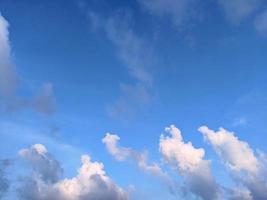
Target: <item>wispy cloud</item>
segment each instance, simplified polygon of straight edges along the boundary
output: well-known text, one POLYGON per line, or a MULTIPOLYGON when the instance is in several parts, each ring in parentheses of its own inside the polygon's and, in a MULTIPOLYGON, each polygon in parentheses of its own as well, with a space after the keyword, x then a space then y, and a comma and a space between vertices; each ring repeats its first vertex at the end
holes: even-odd
POLYGON ((8 27, 9 29, 9 24, 7 20, 0 14, 0 95, 5 96, 9 96, 13 94, 17 88, 18 84, 18 76, 14 67, 11 61, 11 50, 9 38, 9 32, 8 27))
POLYGON ((26 98, 18 95, 18 89, 20 82, 19 83, 20 78, 12 61, 11 48, 9 38, 9 24, 7 20, 0 14, 0 97, 1 95, 0 104, 0 108, 5 111, 12 111, 12 112, 27 108, 31 108, 38 112, 46 115, 50 115, 54 113, 55 109, 55 102, 53 92, 53 86, 51 83, 47 83, 43 84, 40 90, 39 94, 33 97, 26 98))
POLYGON ((105 137, 101 140, 105 145, 108 151, 116 160, 121 161, 126 161, 126 160, 134 162, 138 167, 141 170, 148 174, 160 179, 167 187, 172 194, 177 194, 176 190, 180 189, 179 188, 177 183, 173 180, 162 170, 160 166, 156 163, 149 164, 147 160, 148 160, 148 154, 146 151, 140 152, 128 147, 123 147, 119 146, 119 142, 120 138, 118 135, 107 133, 105 137))
POLYGON ((197 5, 199 1, 197 0, 138 0, 138 1, 143 8, 151 14, 154 15, 161 17, 165 17, 170 18, 170 19, 174 25, 178 27, 187 23, 191 21, 191 19, 195 18, 196 16, 198 5, 197 5))
POLYGON ((135 111, 148 104, 152 98, 153 76, 152 69, 156 66, 157 60, 152 46, 149 41, 144 39, 135 32, 132 26, 133 22, 132 16, 124 12, 118 12, 113 15, 108 17, 104 17, 93 12, 89 12, 88 16, 91 25, 94 30, 102 30, 106 35, 116 49, 118 58, 128 70, 129 74, 133 79, 133 82, 129 83, 120 83, 121 94, 112 106, 111 104, 108 109, 110 115, 116 117, 125 119, 129 116, 134 116, 135 111))
POLYGON ((264 35, 262 36, 266 36, 267 34, 267 10, 264 11, 257 16, 254 23, 255 27, 259 34, 264 35))
POLYGON ((254 12, 258 10, 261 4, 262 0, 218 0, 219 5, 220 5, 223 10, 225 14, 225 17, 231 22, 235 24, 238 24, 250 17, 254 12))

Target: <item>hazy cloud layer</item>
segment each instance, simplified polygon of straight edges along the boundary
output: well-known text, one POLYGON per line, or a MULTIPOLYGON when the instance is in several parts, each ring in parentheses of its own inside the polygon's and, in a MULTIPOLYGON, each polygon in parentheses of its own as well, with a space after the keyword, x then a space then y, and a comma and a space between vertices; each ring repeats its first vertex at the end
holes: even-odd
POLYGON ((219 5, 221 6, 225 14, 226 18, 232 22, 233 23, 237 24, 241 22, 249 17, 258 9, 261 4, 262 0, 218 0, 219 5))
POLYGON ((138 0, 138 1, 142 7, 143 6, 145 10, 146 10, 153 15, 155 15, 161 17, 168 17, 172 21, 174 25, 179 26, 187 22, 196 15, 197 4, 198 0, 138 0))
POLYGON ((0 160, 0 198, 1 200, 8 191, 10 184, 10 183, 7 177, 6 172, 6 168, 10 165, 10 161, 7 159, 2 159, 4 160, 0 160))
POLYGON ((115 184, 113 182, 109 177, 105 175, 104 166, 102 163, 96 162, 92 162, 90 157, 84 154, 81 158, 82 166, 79 168, 78 173, 75 177, 68 179, 60 179, 62 170, 59 164, 48 152, 45 146, 41 144, 36 144, 28 149, 23 149, 19 151, 20 157, 28 162, 32 167, 32 172, 31 176, 26 177, 21 180, 21 184, 18 190, 19 199, 46 200, 86 200, 104 200, 108 199, 113 200, 124 200, 128 199, 128 194, 115 184))
POLYGON ((265 10, 265 11, 259 14, 256 18, 254 23, 255 27, 259 34, 263 35, 267 35, 267 10, 265 10))

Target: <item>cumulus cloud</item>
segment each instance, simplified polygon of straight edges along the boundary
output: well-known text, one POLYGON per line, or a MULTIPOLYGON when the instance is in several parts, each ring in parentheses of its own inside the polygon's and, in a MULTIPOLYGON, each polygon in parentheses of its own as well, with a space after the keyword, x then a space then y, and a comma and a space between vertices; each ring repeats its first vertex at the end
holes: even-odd
POLYGON ((257 158, 255 156, 253 151, 246 142, 242 141, 241 141, 231 132, 226 131, 225 129, 221 128, 216 133, 212 130, 205 126, 203 126, 198 129, 204 136, 205 140, 211 144, 214 148, 216 152, 224 161, 227 166, 232 170, 238 171, 245 170, 243 171, 254 173, 258 171, 259 165, 257 158), (245 155, 246 159, 243 159, 245 155))
POLYGON ((237 24, 241 22, 249 17, 258 9, 261 4, 262 0, 218 0, 219 5, 221 6, 225 14, 226 18, 232 22, 233 23, 237 24))
POLYGON ((133 162, 143 171, 148 174, 158 178, 161 180, 168 189, 170 193, 174 195, 178 194, 177 191, 179 191, 179 187, 177 183, 170 178, 161 168, 158 164, 154 163, 152 164, 148 164, 147 160, 148 154, 145 150, 145 152, 139 152, 131 148, 126 147, 122 147, 118 144, 120 139, 118 135, 107 133, 105 137, 101 140, 105 145, 108 151, 115 159, 119 161, 123 161, 128 160, 133 162))
POLYGON ((253 200, 260 200, 267 199, 267 182, 266 178, 267 172, 266 157, 264 153, 256 154, 246 142, 239 140, 239 138, 235 136, 233 132, 230 132, 222 128, 220 128, 217 132, 212 130, 205 126, 199 127, 199 130, 203 135, 206 141, 210 144, 221 159, 225 164, 230 171, 232 176, 235 181, 239 182, 245 186, 248 190, 253 200))
POLYGON ((152 14, 155 15, 162 17, 165 16, 169 17, 175 25, 180 25, 189 20, 196 14, 196 6, 197 0, 138 0, 139 3, 147 10, 152 14))
POLYGON ((15 91, 17 87, 18 83, 18 77, 15 69, 11 61, 11 50, 9 38, 9 32, 8 27, 9 29, 9 25, 8 21, 0 14, 0 95, 4 96, 8 96, 12 95, 15 91))
POLYGON ((33 168, 33 172, 38 174, 43 181, 53 183, 57 182, 61 177, 63 171, 58 161, 54 159, 52 155, 49 154, 46 148, 46 147, 41 144, 36 144, 27 149, 21 149, 19 152, 20 157, 24 160, 28 162, 33 168))
POLYGON ((41 144, 36 144, 31 147, 32 148, 20 150, 19 155, 32 165, 33 171, 32 175, 21 180, 21 185, 18 191, 19 196, 21 199, 48 200, 66 200, 64 199, 73 200, 104 200, 108 199, 113 200, 124 200, 128 199, 128 194, 115 184, 105 173, 103 164, 98 162, 93 162, 88 154, 81 157, 82 166, 79 168, 78 173, 75 177, 68 179, 59 179, 58 175, 61 170, 60 166, 56 160, 54 160, 47 150, 45 146, 41 144))
POLYGON ((169 126, 164 131, 171 136, 161 135, 160 140, 159 147, 160 151, 163 156, 164 160, 174 168, 178 170, 179 174, 185 179, 185 182, 191 192, 198 196, 199 196, 206 200, 213 200, 219 198, 219 187, 216 182, 212 174, 211 175, 210 163, 208 160, 204 160, 205 151, 201 148, 195 148, 191 142, 185 143, 183 140, 180 130, 173 125, 169 126))

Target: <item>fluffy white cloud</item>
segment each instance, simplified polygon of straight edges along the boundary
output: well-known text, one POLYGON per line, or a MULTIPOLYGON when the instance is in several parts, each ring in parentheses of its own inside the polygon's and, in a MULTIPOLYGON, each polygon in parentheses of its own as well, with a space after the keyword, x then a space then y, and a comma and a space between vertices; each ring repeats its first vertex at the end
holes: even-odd
POLYGON ((9 38, 9 32, 8 30, 9 24, 5 19, 0 12, 0 95, 4 96, 8 96, 13 94, 17 86, 18 82, 18 78, 15 70, 12 64, 11 59, 11 50, 9 38))
POLYGON ((205 126, 203 126, 198 129, 204 136, 205 140, 210 144, 221 159, 229 169, 234 180, 244 185, 248 190, 250 195, 246 198, 249 199, 249 196, 254 200, 260 200, 267 199, 267 173, 266 156, 261 152, 258 157, 247 143, 238 139, 233 133, 221 128, 216 132, 212 130, 205 126))
POLYGON ((239 140, 233 133, 226 130, 222 128, 219 129, 219 131, 215 132, 207 127, 203 126, 198 129, 202 134, 203 134, 206 141, 212 145, 218 155, 224 160, 225 164, 233 170, 239 171, 243 170, 249 172, 257 172, 259 168, 259 164, 257 159, 253 151, 246 142, 242 141, 239 140), (245 157, 246 159, 243 158, 245 157))
POLYGON ((103 164, 98 162, 92 162, 90 157, 84 154, 81 158, 82 165, 78 171, 78 175, 70 179, 59 180, 58 177, 52 181, 46 181, 51 179, 51 177, 56 177, 58 169, 61 169, 58 164, 47 151, 47 150, 42 144, 35 144, 29 149, 22 149, 19 153, 22 158, 27 160, 32 165, 33 171, 32 176, 24 178, 21 186, 18 190, 21 199, 46 200, 104 200, 108 199, 113 200, 124 200, 128 199, 128 194, 115 184, 113 182, 105 173, 103 164), (53 175, 51 171, 56 171, 53 175))
POLYGON ((176 169, 178 169, 179 174, 184 177, 187 186, 191 192, 201 197, 206 200, 213 200, 219 198, 219 188, 213 177, 211 173, 210 166, 210 162, 204 159, 205 152, 204 149, 200 148, 199 149, 194 147, 191 142, 185 143, 183 140, 180 130, 173 125, 169 126, 164 131, 171 136, 167 136, 161 135, 159 147, 160 151, 164 158, 164 160, 176 169))
POLYGON ((175 25, 180 25, 187 21, 195 15, 196 4, 199 1, 195 0, 138 0, 141 5, 152 14, 154 15, 161 16, 166 16, 170 18, 175 25))
POLYGON ((167 175, 167 173, 163 171, 159 165, 155 163, 151 164, 148 164, 147 159, 148 155, 146 151, 144 152, 139 152, 131 148, 119 146, 118 141, 119 143, 120 138, 118 135, 107 133, 105 137, 101 141, 105 144, 108 151, 116 160, 120 161, 124 161, 126 160, 134 162, 138 167, 138 168, 146 173, 155 177, 159 179, 169 191, 172 195, 177 195, 180 191, 179 185, 167 175))
POLYGON ((241 22, 243 20, 247 18, 253 14, 258 9, 261 4, 262 0, 218 0, 219 5, 221 6, 224 11, 226 18, 232 22, 233 23, 237 24, 241 22))

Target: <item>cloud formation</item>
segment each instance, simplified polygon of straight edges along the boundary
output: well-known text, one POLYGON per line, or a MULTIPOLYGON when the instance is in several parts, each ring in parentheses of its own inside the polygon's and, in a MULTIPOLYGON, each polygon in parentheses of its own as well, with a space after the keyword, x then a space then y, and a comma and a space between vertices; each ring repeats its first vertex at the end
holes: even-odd
POLYGON ((18 83, 18 77, 15 69, 11 61, 11 50, 9 38, 9 32, 8 27, 9 29, 9 25, 8 21, 0 14, 0 95, 6 97, 4 96, 9 96, 13 94, 15 91, 17 87, 18 83))
POLYGON ((256 29, 259 34, 263 35, 267 35, 267 10, 264 11, 257 16, 254 23, 256 29))
POLYGON ((166 175, 156 163, 151 164, 150 166, 147 162, 147 153, 145 152, 140 152, 136 151, 133 149, 125 147, 120 147, 118 143, 120 139, 118 135, 107 133, 105 137, 101 140, 105 144, 108 151, 116 160, 120 161, 129 160, 133 161, 137 164, 140 169, 150 174, 162 177, 165 177, 166 175))
POLYGON ((137 165, 139 169, 146 173, 159 179, 167 188, 169 192, 173 195, 179 195, 180 189, 178 183, 171 179, 166 172, 163 171, 160 166, 156 163, 149 164, 147 160, 148 158, 148 154, 146 151, 142 152, 139 152, 131 148, 126 147, 122 147, 118 144, 120 139, 118 135, 107 133, 105 137, 101 140, 105 145, 108 151, 116 160, 121 161, 125 161, 127 160, 133 162, 137 165))
POLYGON ((18 95, 19 77, 12 61, 11 48, 9 38, 9 24, 7 20, 0 14, 0 98, 0 108, 5 111, 12 112, 27 108, 30 108, 38 112, 47 115, 52 115, 55 111, 55 103, 53 91, 53 85, 50 83, 43 84, 40 90, 40 93, 33 97, 27 98, 22 97, 18 95))
POLYGON ((79 168, 77 176, 69 179, 59 179, 62 170, 59 164, 48 152, 45 146, 41 144, 36 144, 28 149, 23 149, 19 151, 20 157, 31 164, 33 171, 32 175, 21 180, 21 185, 18 191, 19 198, 27 200, 31 199, 38 200, 88 200, 104 200, 108 199, 113 200, 128 200, 128 194, 115 184, 105 173, 103 164, 98 162, 92 162, 90 156, 84 154, 81 158, 82 166, 79 168))
POLYGON ((244 20, 250 17, 254 12, 258 10, 258 9, 261 4, 262 0, 218 0, 219 5, 221 6, 224 12, 227 19, 231 22, 235 24, 238 24, 244 20))
POLYGON ((266 177, 267 173, 267 161, 265 153, 260 152, 258 156, 255 153, 248 144, 249 143, 239 140, 233 133, 221 128, 217 131, 214 131, 205 126, 203 126, 198 129, 203 135, 206 141, 210 144, 229 170, 230 170, 232 178, 239 183, 240 183, 248 189, 251 199, 256 200, 260 200, 267 199, 267 181, 266 177))
POLYGON ((169 164, 175 169, 177 169, 179 174, 183 177, 189 190, 196 195, 201 197, 206 200, 213 200, 219 198, 219 187, 216 182, 211 172, 210 165, 210 161, 204 159, 205 151, 201 148, 195 148, 191 142, 185 143, 183 140, 180 130, 173 125, 164 129, 168 136, 161 135, 160 140, 159 147, 160 151, 163 156, 164 160, 169 164))
POLYGON ((173 23, 174 25, 179 26, 183 24, 192 18, 196 13, 196 6, 197 0, 138 0, 138 1, 144 8, 146 10, 152 14, 161 17, 169 17, 173 23))
POLYGON ((109 41, 115 46, 118 58, 128 71, 133 81, 130 83, 121 83, 120 86, 121 94, 115 102, 108 109, 110 115, 120 118, 126 118, 126 116, 132 116, 136 113, 134 111, 139 109, 150 102, 152 96, 153 78, 152 68, 156 65, 156 59, 154 51, 149 41, 143 38, 134 31, 132 17, 129 13, 117 11, 112 16, 104 17, 93 12, 89 12, 89 19, 91 26, 94 30, 99 30, 104 31, 109 41))
POLYGON ((10 184, 10 183, 6 176, 6 170, 7 166, 11 163, 10 162, 8 159, 3 159, 5 160, 0 160, 0 199, 2 199, 7 192, 9 188, 10 184))
POLYGON ((54 159, 52 155, 49 154, 46 148, 46 147, 41 144, 36 144, 27 149, 21 149, 19 152, 20 157, 33 167, 33 172, 37 174, 41 177, 39 178, 45 181, 43 182, 54 183, 56 182, 61 178, 63 171, 58 161, 54 159))

